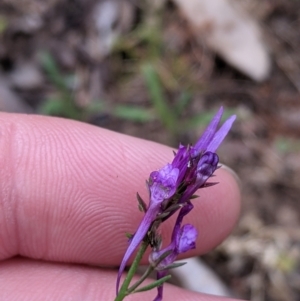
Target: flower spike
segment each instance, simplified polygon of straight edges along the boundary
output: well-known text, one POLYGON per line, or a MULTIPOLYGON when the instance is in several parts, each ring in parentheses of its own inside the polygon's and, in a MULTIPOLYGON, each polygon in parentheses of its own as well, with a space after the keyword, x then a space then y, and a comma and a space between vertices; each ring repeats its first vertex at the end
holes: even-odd
MULTIPOLYGON (((160 279, 167 275, 167 270, 173 267, 174 262, 179 254, 184 253, 196 247, 196 241, 198 233, 194 226, 187 224, 182 227, 181 226, 182 221, 184 216, 188 214, 193 208, 193 206, 191 203, 187 203, 180 211, 178 216, 173 230, 171 244, 162 250, 155 250, 150 254, 149 259, 150 264, 154 266, 157 271, 157 279, 160 279), (159 260, 165 253, 169 253, 163 260, 159 260)), ((154 301, 158 301, 162 300, 163 290, 163 284, 157 287, 157 295, 154 301)))
MULTIPOLYGON (((142 253, 136 257, 141 258, 149 244, 153 248, 149 256, 150 268, 149 273, 155 269, 157 272, 157 281, 153 287, 157 287, 158 291, 157 295, 154 301, 161 301, 163 293, 163 282, 168 273, 168 269, 174 268, 179 265, 174 262, 178 255, 194 248, 197 236, 197 231, 192 225, 188 224, 181 226, 184 217, 193 209, 193 205, 191 201, 195 198, 195 194, 198 189, 211 186, 217 183, 207 183, 208 179, 212 176, 218 167, 219 159, 216 151, 228 133, 236 117, 232 116, 226 120, 220 128, 219 127, 223 112, 223 108, 221 107, 195 145, 180 145, 172 161, 159 170, 151 172, 147 185, 149 196, 149 203, 148 207, 137 193, 139 206, 145 214, 135 234, 130 238, 128 247, 121 262, 118 273, 116 287, 117 296, 116 300, 124 300, 119 298, 119 296, 125 297, 128 294, 132 293, 142 282, 145 278, 142 276, 140 281, 130 287, 129 285, 132 278, 127 278, 124 282, 119 293, 120 280, 126 266, 130 258, 141 243, 144 242, 140 249, 142 253), (173 230, 170 245, 162 249, 162 242, 158 229, 161 223, 168 219, 179 211, 173 230)), ((129 275, 133 275, 140 259, 138 259, 133 265, 130 271, 129 275)))
POLYGON ((118 276, 116 286, 116 290, 118 295, 120 280, 121 276, 129 259, 134 252, 145 237, 152 224, 160 212, 162 202, 167 199, 171 198, 174 194, 176 190, 176 185, 179 172, 178 168, 173 168, 171 164, 168 164, 158 171, 155 171, 151 173, 149 181, 150 198, 150 202, 149 207, 146 212, 142 221, 139 226, 137 231, 132 238, 123 258, 123 259, 119 268, 118 276))

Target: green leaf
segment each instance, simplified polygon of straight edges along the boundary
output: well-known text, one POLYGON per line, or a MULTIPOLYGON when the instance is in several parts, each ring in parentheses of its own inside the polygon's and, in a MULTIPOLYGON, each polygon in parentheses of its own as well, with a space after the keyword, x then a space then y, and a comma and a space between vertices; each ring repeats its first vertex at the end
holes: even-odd
POLYGON ((39 113, 45 115, 53 115, 58 116, 62 115, 64 111, 64 107, 63 100, 58 98, 49 98, 43 102, 39 109, 39 113))
POLYGON ((140 211, 145 213, 147 210, 147 206, 146 204, 141 197, 137 191, 137 198, 139 205, 139 207, 140 211))
POLYGON ((204 112, 206 113, 199 114, 190 118, 189 119, 186 123, 185 126, 188 128, 193 128, 201 126, 206 126, 210 121, 214 115, 214 113, 212 112, 204 112))
POLYGON ((82 112, 81 111, 73 102, 71 99, 65 99, 59 96, 55 98, 49 98, 45 100, 39 108, 39 112, 42 114, 46 115, 57 116, 74 119, 79 120, 81 119, 82 112))
POLYGON ((67 84, 65 79, 61 74, 56 63, 51 55, 47 52, 42 52, 40 55, 40 59, 42 66, 45 70, 50 79, 57 88, 65 93, 69 90, 68 89, 67 84))
POLYGON ((179 116, 182 112, 187 106, 192 99, 192 94, 190 92, 184 91, 182 91, 176 103, 175 108, 177 115, 179 116))
POLYGON ((3 32, 4 33, 8 27, 9 23, 7 19, 2 15, 0 17, 0 34, 1 36, 3 32))
MULTIPOLYGON (((130 294, 131 292, 129 288, 128 287, 135 273, 146 250, 148 246, 148 243, 144 242, 141 243, 143 244, 141 244, 130 268, 121 287, 118 295, 115 299, 115 301, 120 301, 124 299, 126 295, 130 294)), ((137 285, 139 285, 140 284, 138 280, 137 285)), ((141 279, 142 282, 145 279, 141 279)))
POLYGON ((203 187, 209 187, 214 186, 220 183, 218 182, 208 182, 210 183, 205 183, 203 187))
POLYGON ((157 287, 161 285, 165 282, 169 280, 171 277, 171 275, 168 275, 160 279, 155 281, 150 284, 143 287, 132 292, 135 293, 136 293, 150 290, 157 287))
POLYGON ((105 102, 98 100, 100 101, 98 101, 94 103, 89 104, 85 109, 85 112, 89 114, 102 113, 107 113, 107 109, 104 103, 105 102))
POLYGON ((164 95, 161 83, 158 76, 157 72, 151 64, 146 64, 142 66, 142 72, 145 79, 146 83, 150 96, 151 100, 158 115, 160 119, 167 128, 169 130, 173 133, 176 129, 176 117, 173 111, 169 106, 164 95))
POLYGON ((128 239, 131 239, 134 235, 128 232, 126 232, 125 235, 128 239))
POLYGON ((171 205, 171 206, 164 210, 164 212, 157 216, 155 220, 159 220, 163 219, 169 215, 172 211, 178 210, 178 209, 183 207, 183 204, 177 204, 178 203, 171 205))
POLYGON ((112 111, 112 115, 113 115, 120 118, 126 119, 131 121, 144 122, 148 122, 154 120, 155 120, 155 118, 154 114, 150 112, 146 109, 132 106, 123 106, 120 105, 115 107, 112 111))
POLYGON ((167 270, 177 268, 186 264, 186 262, 179 262, 181 263, 177 262, 179 263, 174 263, 167 266, 166 269, 169 269, 167 270))

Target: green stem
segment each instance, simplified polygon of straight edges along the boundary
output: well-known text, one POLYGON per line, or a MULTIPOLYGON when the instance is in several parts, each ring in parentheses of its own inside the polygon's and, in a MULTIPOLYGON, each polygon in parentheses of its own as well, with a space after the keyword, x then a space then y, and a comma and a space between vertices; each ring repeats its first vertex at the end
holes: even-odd
POLYGON ((129 294, 128 289, 128 287, 132 279, 135 274, 136 270, 137 269, 142 258, 148 246, 148 243, 143 241, 132 264, 122 285, 118 294, 114 301, 121 301, 129 294))
POLYGON ((151 266, 149 266, 146 271, 138 281, 133 285, 129 288, 128 287, 128 292, 129 294, 133 292, 146 278, 150 275, 153 270, 153 267, 151 266))

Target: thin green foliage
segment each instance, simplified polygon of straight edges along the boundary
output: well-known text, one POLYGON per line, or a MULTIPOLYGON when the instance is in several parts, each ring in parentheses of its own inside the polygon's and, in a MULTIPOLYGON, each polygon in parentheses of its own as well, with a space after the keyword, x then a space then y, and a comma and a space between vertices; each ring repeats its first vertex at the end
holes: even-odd
MULTIPOLYGON (((141 71, 144 77, 151 103, 155 110, 156 116, 170 134, 171 138, 170 141, 176 141, 178 137, 189 130, 206 125, 210 121, 214 114, 214 110, 210 110, 203 113, 196 113, 188 118, 184 117, 184 113, 188 108, 192 100, 192 92, 183 90, 177 99, 173 100, 172 106, 167 96, 167 92, 163 84, 156 67, 156 65, 153 61, 152 63, 147 63, 142 66, 141 71)), ((226 119, 235 112, 232 110, 227 110, 224 114, 223 118, 226 119)))
MULTIPOLYGON (((105 114, 133 122, 148 122, 155 119, 155 115, 153 111, 128 105, 121 105, 109 106, 104 100, 100 100, 85 107, 79 107, 74 100, 74 95, 72 87, 72 77, 62 75, 62 74, 53 58, 50 54, 45 52, 41 54, 40 58, 42 66, 44 69, 50 81, 56 89, 55 96, 46 99, 40 108, 40 114, 59 116, 73 119, 84 120, 91 114, 105 114)), ((73 80, 74 82, 74 75, 73 80)))
POLYGON ((163 92, 163 88, 160 81, 159 77, 154 67, 150 64, 146 64, 142 66, 142 71, 148 90, 152 103, 160 119, 168 130, 172 133, 176 133, 176 122, 177 120, 175 112, 170 107, 163 92))
POLYGON ((299 152, 300 150, 300 144, 299 139, 283 137, 284 136, 277 136, 274 143, 275 149, 279 152, 283 154, 287 154, 293 152, 299 152))
POLYGON ((40 113, 47 115, 63 116, 64 117, 74 119, 82 119, 82 112, 76 104, 73 99, 72 90, 70 87, 70 77, 64 76, 61 73, 55 61, 52 56, 48 53, 44 52, 40 56, 41 63, 49 79, 53 85, 56 89, 55 97, 48 97, 44 102, 40 108, 40 113))
POLYGON ((167 281, 170 280, 171 276, 172 275, 168 275, 164 277, 151 283, 150 284, 143 287, 132 292, 135 293, 142 292, 150 290, 157 287, 161 285, 167 281))
POLYGON ((117 117, 131 121, 138 122, 143 122, 143 123, 155 120, 155 116, 154 113, 149 110, 143 108, 139 108, 135 106, 131 106, 127 105, 128 106, 122 105, 118 105, 113 108, 113 109, 111 113, 113 116, 117 117))

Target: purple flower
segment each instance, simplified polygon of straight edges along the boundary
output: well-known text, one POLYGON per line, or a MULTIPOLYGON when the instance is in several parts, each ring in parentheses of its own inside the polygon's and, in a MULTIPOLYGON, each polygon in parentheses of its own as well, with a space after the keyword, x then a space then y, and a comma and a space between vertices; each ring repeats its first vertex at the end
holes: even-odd
POLYGON ((176 190, 176 185, 178 177, 179 172, 178 168, 173 168, 172 164, 168 164, 158 171, 155 171, 150 174, 149 186, 151 198, 149 207, 157 205, 156 204, 160 205, 164 200, 168 199, 173 196, 176 190))
POLYGON ((193 226, 188 224, 184 225, 181 229, 181 224, 184 217, 186 215, 193 209, 193 204, 189 202, 181 209, 176 220, 172 234, 171 241, 170 245, 163 250, 159 250, 161 246, 154 247, 154 251, 150 254, 149 259, 150 263, 155 266, 156 270, 163 270, 168 268, 176 259, 179 254, 187 251, 191 249, 195 248, 195 243, 197 236, 197 230, 193 226), (159 260, 164 253, 169 252, 171 253, 161 261, 159 260))
POLYGON ((177 168, 173 168, 172 164, 168 164, 158 171, 155 171, 151 173, 149 181, 150 201, 149 206, 140 225, 137 230, 130 242, 119 268, 118 276, 117 281, 117 295, 118 293, 119 283, 122 274, 125 268, 126 264, 130 257, 144 238, 148 231, 152 223, 156 217, 160 213, 160 208, 163 201, 168 199, 172 197, 176 190, 176 186, 178 175, 179 170, 177 168))
POLYGON ((195 245, 196 239, 198 234, 196 228, 190 224, 186 224, 178 230, 176 230, 173 241, 164 250, 154 251, 150 254, 149 259, 150 263, 155 266, 155 269, 159 271, 162 270, 166 270, 171 267, 171 266, 177 258, 179 254, 181 254, 195 248, 196 244, 195 245), (159 260, 162 256, 169 252, 170 254, 166 256, 163 260, 159 260), (157 260, 160 262, 156 264, 157 260))
MULTIPOLYGON (((160 256, 167 252, 172 252, 158 264, 156 268, 157 270, 157 280, 158 280, 166 276, 168 267, 172 269, 172 265, 177 258, 179 254, 183 253, 195 248, 195 243, 197 236, 197 231, 195 227, 189 224, 185 224, 178 232, 175 237, 175 241, 172 241, 170 245, 166 248, 160 251, 151 253, 149 260, 153 264, 155 264, 155 260, 158 260, 160 256)), ((153 301, 161 301, 163 296, 163 284, 157 287, 157 295, 153 301)))
POLYGON ((195 249, 196 245, 195 242, 198 234, 196 228, 193 226, 189 224, 185 224, 180 230, 180 231, 177 236, 176 245, 176 252, 178 255, 182 253, 186 252, 192 249, 195 249))
POLYGON ((191 197, 199 188, 203 187, 207 180, 211 177, 218 166, 219 159, 216 153, 214 153, 208 151, 208 152, 204 153, 198 162, 194 172, 192 176, 193 180, 189 184, 182 196, 180 202, 183 203, 188 201, 191 197))
MULTIPOLYGON (((198 233, 195 227, 189 224, 187 224, 182 227, 181 226, 182 221, 184 216, 190 212, 193 208, 193 205, 191 203, 187 203, 180 211, 175 224, 172 235, 172 239, 170 245, 165 248, 161 250, 153 250, 149 257, 149 261, 152 266, 154 266, 157 271, 157 278, 158 280, 162 278, 167 275, 167 270, 172 267, 172 265, 177 258, 179 254, 183 253, 195 248, 195 245, 198 233), (168 254, 167 256, 163 258, 164 254, 168 254)), ((158 301, 162 300, 163 290, 163 284, 157 287, 158 293, 154 301, 158 301)))
MULTIPOLYGON (((195 192, 200 188, 205 186, 206 182, 212 175, 217 168, 219 159, 215 152, 228 133, 236 117, 232 115, 217 131, 223 112, 223 108, 221 107, 210 123, 198 142, 193 146, 190 145, 186 146, 180 145, 178 150, 171 164, 167 164, 160 170, 151 173, 148 183, 150 199, 148 208, 136 232, 131 240, 123 258, 119 269, 116 288, 118 294, 120 279, 127 263, 133 253, 143 240, 148 240, 149 232, 154 233, 161 222, 163 222, 181 208, 178 218, 182 220, 183 216, 193 208, 190 200, 195 192)), ((192 230, 184 227, 181 233, 178 219, 173 232, 175 236, 171 238, 176 247, 173 251, 173 254, 187 248, 186 244, 189 240, 189 235, 192 235, 192 230), (175 245, 181 241, 182 245, 175 245)), ((171 255, 168 260, 171 261, 171 255)))

